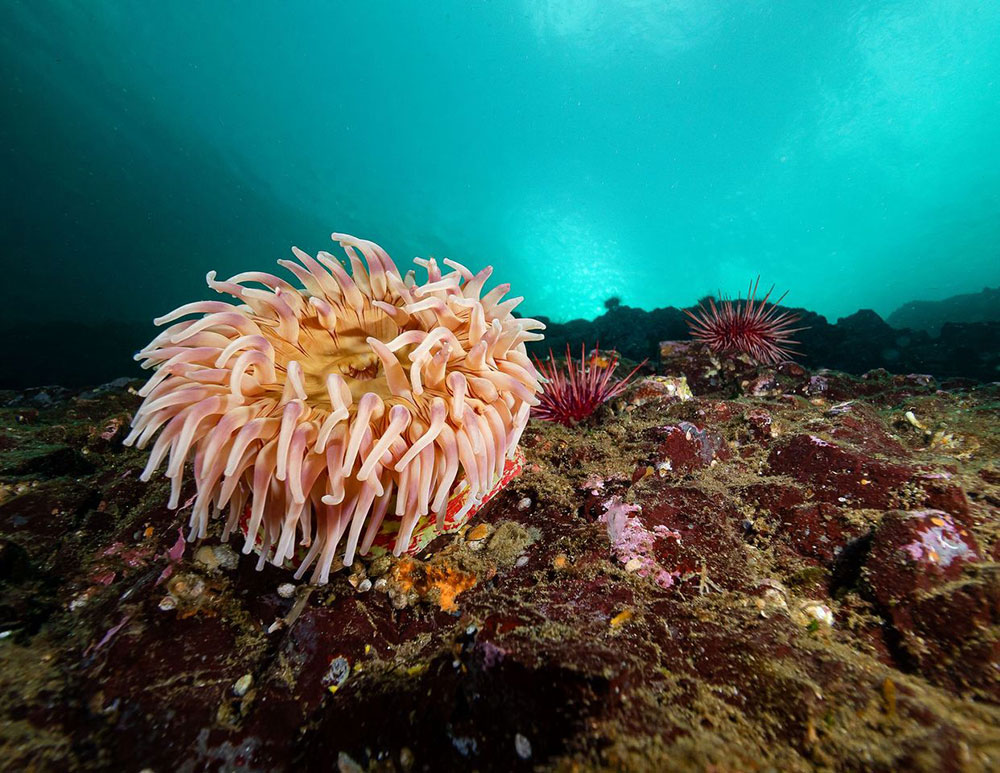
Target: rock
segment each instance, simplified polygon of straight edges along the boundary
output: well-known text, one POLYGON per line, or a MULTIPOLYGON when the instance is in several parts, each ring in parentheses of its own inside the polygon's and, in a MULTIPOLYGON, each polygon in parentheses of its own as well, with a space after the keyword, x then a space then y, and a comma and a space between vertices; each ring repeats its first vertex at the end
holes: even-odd
POLYGON ((740 382, 753 377, 757 370, 757 365, 745 356, 719 356, 713 353, 706 344, 683 340, 668 340, 659 342, 660 368, 665 374, 682 375, 692 392, 699 395, 716 394, 734 395, 739 387, 740 382))
POLYGON ((95 493, 87 486, 67 479, 57 479, 38 484, 25 492, 0 504, 0 534, 14 537, 34 558, 42 560, 61 544, 74 528, 78 517, 95 504, 95 493))
POLYGON ((761 444, 767 444, 775 435, 772 416, 767 410, 760 408, 755 408, 747 411, 744 416, 750 431, 753 440, 761 444))
POLYGON ((784 512, 780 522, 779 536, 785 538, 789 544, 799 555, 816 560, 831 568, 849 542, 865 533, 865 529, 861 527, 846 514, 844 510, 829 503, 821 502, 796 506, 784 512))
POLYGON ((815 434, 798 434, 776 445, 767 458, 772 474, 788 475, 800 483, 809 484, 818 500, 851 508, 888 509, 898 507, 907 499, 926 506, 939 506, 959 516, 968 512, 968 505, 960 490, 910 467, 881 460, 858 451, 849 446, 827 440, 815 434))
POLYGON ((962 523, 944 511, 928 509, 908 512, 895 511, 885 516, 875 534, 864 570, 864 577, 871 595, 885 612, 898 636, 904 664, 915 664, 935 681, 957 690, 970 690, 990 700, 1000 700, 1000 675, 995 667, 1000 650, 1000 581, 995 571, 976 571, 983 561, 982 550, 975 538, 962 523))
POLYGON ((645 434, 657 443, 654 455, 649 461, 659 473, 688 473, 695 469, 707 467, 718 461, 730 458, 731 452, 722 438, 709 430, 700 428, 693 423, 682 421, 675 425, 668 425, 654 428, 645 434))
POLYGON ((887 322, 894 327, 900 329, 906 328, 925 331, 934 336, 938 335, 943 325, 950 323, 964 323, 1000 321, 1000 288, 984 288, 981 292, 957 295, 946 299, 935 301, 912 301, 904 304, 891 313, 887 318, 887 322))
POLYGON ((90 474, 95 468, 77 449, 65 446, 53 446, 43 445, 25 451, 17 455, 12 455, 0 465, 0 476, 34 476, 47 478, 63 476, 76 476, 90 474))
POLYGON ((692 399, 691 391, 684 376, 649 376, 639 380, 627 390, 626 401, 629 406, 637 407, 651 403, 659 403, 668 404, 692 399))

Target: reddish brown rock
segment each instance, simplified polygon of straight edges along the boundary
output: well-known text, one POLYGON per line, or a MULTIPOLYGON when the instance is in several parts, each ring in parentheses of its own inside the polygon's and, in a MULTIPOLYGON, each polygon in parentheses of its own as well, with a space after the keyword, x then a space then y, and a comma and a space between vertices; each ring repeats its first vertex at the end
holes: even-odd
POLYGON ((765 445, 769 443, 774 436, 773 418, 767 410, 760 408, 754 408, 746 411, 744 417, 749 429, 752 439, 757 442, 765 445))
POLYGON ((835 441, 849 444, 866 453, 897 458, 909 458, 911 454, 887 428, 872 406, 856 400, 852 400, 833 405, 827 410, 825 415, 834 420, 827 434, 835 441))
POLYGON ((888 616, 898 636, 904 660, 918 665, 924 673, 954 689, 973 691, 1000 699, 1000 678, 997 641, 1000 634, 1000 581, 995 572, 982 565, 983 557, 976 539, 961 523, 947 513, 937 510, 921 510, 912 512, 892 512, 885 517, 875 534, 864 570, 864 577, 871 594, 888 616))
POLYGON ((639 380, 628 389, 626 395, 626 401, 629 406, 636 407, 651 404, 660 404, 664 405, 691 399, 692 395, 691 391, 684 376, 649 376, 639 380))
POLYGON ((965 515, 968 511, 967 503, 960 489, 942 483, 940 479, 903 465, 880 460, 842 444, 832 442, 814 434, 798 434, 775 446, 768 457, 769 467, 774 474, 788 475, 800 483, 808 485, 817 500, 851 508, 890 509, 911 501, 916 505, 941 507, 956 515, 965 515))
POLYGON ((959 523, 947 513, 935 510, 920 510, 908 512, 891 512, 884 517, 874 537, 866 569, 869 584, 877 600, 885 606, 896 604, 917 594, 929 591, 961 577, 966 566, 981 561, 980 549, 974 537, 959 523))
POLYGON ((729 590, 749 587, 747 556, 742 539, 742 518, 731 503, 713 498, 694 488, 670 486, 658 481, 641 497, 642 509, 638 517, 649 532, 656 536, 652 551, 660 568, 695 592, 706 593, 721 587, 729 590))
POLYGON ((781 520, 781 534, 799 555, 817 560, 826 565, 831 566, 848 542, 862 535, 866 530, 849 520, 840 508, 828 503, 822 502, 795 507, 787 510, 781 520))
POLYGON ((682 421, 676 424, 653 428, 646 433, 648 438, 656 443, 655 452, 649 461, 653 466, 655 471, 661 474, 678 473, 687 473, 699 468, 703 468, 731 457, 731 452, 724 440, 718 435, 707 429, 702 428, 690 422, 682 421))
POLYGON ((719 356, 713 353, 706 344, 693 341, 661 341, 660 346, 660 368, 663 373, 684 376, 692 392, 697 396, 709 394, 737 394, 741 382, 756 372, 758 366, 746 357, 732 358, 719 356))

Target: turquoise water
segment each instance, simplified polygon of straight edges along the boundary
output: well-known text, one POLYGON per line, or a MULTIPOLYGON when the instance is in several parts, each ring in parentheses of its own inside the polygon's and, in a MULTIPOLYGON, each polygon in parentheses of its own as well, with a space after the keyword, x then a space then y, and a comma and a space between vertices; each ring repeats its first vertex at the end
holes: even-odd
POLYGON ((269 267, 294 244, 311 251, 328 247, 327 235, 335 229, 379 240, 402 265, 415 255, 449 256, 475 267, 489 262, 526 300, 521 310, 559 320, 596 316, 610 295, 642 308, 688 304, 715 288, 736 292, 756 273, 790 291, 788 301, 834 318, 867 306, 885 315, 908 300, 941 298, 1000 281, 1000 3, 969 0, 767 2, 715 0, 379 3, 180 3, 8 0, 0 6, 0 171, 4 186, 2 306, 6 320, 144 321, 184 301, 207 296, 203 275, 269 267))

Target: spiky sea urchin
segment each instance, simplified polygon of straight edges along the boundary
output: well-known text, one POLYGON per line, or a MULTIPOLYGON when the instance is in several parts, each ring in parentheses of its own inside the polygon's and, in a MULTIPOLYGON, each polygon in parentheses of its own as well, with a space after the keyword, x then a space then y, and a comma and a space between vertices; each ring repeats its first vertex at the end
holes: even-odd
POLYGON ((744 353, 762 364, 774 364, 789 359, 799 354, 789 347, 798 343, 790 338, 793 334, 803 329, 791 327, 801 318, 790 311, 779 311, 778 306, 784 298, 787 292, 769 306, 768 302, 774 287, 772 286, 760 301, 755 300, 759 282, 759 275, 749 286, 746 301, 738 297, 735 301, 723 298, 717 306, 712 298, 708 300, 708 309, 700 302, 695 312, 685 309, 684 313, 689 317, 688 324, 695 339, 705 342, 713 351, 721 354, 730 353, 744 353))
POLYGON ((245 272, 221 282, 209 272, 208 287, 239 299, 241 306, 215 300, 187 304, 154 321, 158 325, 172 323, 135 357, 155 372, 139 393, 144 397, 125 442, 142 448, 160 431, 140 479, 148 481, 169 453, 170 508, 178 508, 185 465, 192 455, 197 494, 190 519, 192 538, 205 537, 210 516, 229 508, 223 538, 239 525, 247 501, 251 504, 244 551, 259 550, 259 569, 268 558, 278 566, 294 556, 297 536, 308 549, 295 574, 299 579, 314 562, 312 583, 327 583, 338 544, 346 532, 345 566, 369 549, 389 508, 401 519, 394 552, 405 550, 418 519, 434 512, 441 521, 451 492, 462 473, 468 484, 467 509, 486 494, 513 454, 541 385, 523 342, 542 338, 543 323, 511 315, 521 297, 500 302, 511 286, 503 284, 482 295, 492 266, 475 273, 454 261, 443 261, 452 271, 443 275, 435 259, 414 259, 427 272, 427 281, 418 285, 412 270, 403 278, 386 252, 373 242, 335 233, 349 260, 351 273, 332 255, 291 249, 299 262, 277 261, 300 280, 303 290, 266 272, 245 272), (190 314, 203 314, 199 319, 175 321, 190 314))
POLYGON ((600 364, 601 355, 598 348, 587 361, 582 343, 579 364, 574 364, 569 345, 567 343, 565 364, 559 364, 550 350, 547 362, 535 358, 536 369, 546 380, 538 404, 530 414, 535 418, 571 426, 592 414, 601 405, 622 392, 634 374, 644 363, 636 366, 630 373, 620 380, 612 381, 618 362, 618 357, 613 355, 606 364, 600 364))

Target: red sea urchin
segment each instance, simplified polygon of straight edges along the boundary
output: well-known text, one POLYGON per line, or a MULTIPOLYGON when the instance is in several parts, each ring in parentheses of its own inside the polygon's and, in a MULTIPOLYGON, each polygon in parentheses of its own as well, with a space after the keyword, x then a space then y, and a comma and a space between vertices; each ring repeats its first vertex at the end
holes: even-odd
POLYGON ((556 422, 569 427, 589 416, 601 405, 622 392, 632 377, 645 361, 637 366, 620 381, 611 381, 618 362, 616 355, 602 365, 600 352, 597 348, 589 359, 584 355, 584 347, 581 343, 581 358, 579 364, 575 366, 567 343, 565 364, 559 365, 550 349, 548 361, 535 360, 537 369, 546 382, 539 398, 539 403, 532 411, 532 416, 540 420, 556 422))
POLYGON ((510 287, 505 283, 482 295, 491 266, 475 274, 456 262, 444 261, 453 271, 443 276, 434 258, 414 260, 427 271, 427 282, 418 285, 412 270, 403 278, 389 256, 375 243, 333 233, 348 255, 351 273, 332 255, 321 251, 315 258, 293 247, 298 262, 277 261, 300 280, 303 290, 265 272, 246 272, 220 282, 209 272, 208 286, 239 299, 241 306, 213 300, 188 304, 154 321, 159 325, 174 322, 135 357, 156 371, 139 393, 144 397, 125 442, 142 448, 160 431, 141 479, 147 482, 169 453, 170 508, 178 507, 185 466, 192 454, 197 492, 190 521, 193 538, 205 537, 209 517, 229 508, 223 539, 240 524, 246 502, 251 503, 244 553, 255 550, 278 566, 295 555, 297 536, 308 549, 296 572, 297 579, 315 562, 312 583, 326 583, 338 545, 346 533, 345 565, 369 549, 389 508, 401 519, 394 552, 405 550, 418 519, 434 512, 440 520, 457 481, 464 475, 469 507, 487 493, 513 453, 541 385, 523 343, 541 338, 542 323, 510 314, 521 298, 500 301, 510 287), (201 318, 175 322, 194 313, 201 318))
POLYGON ((756 299, 759 277, 749 285, 747 299, 721 299, 718 307, 710 297, 707 309, 700 302, 695 312, 685 309, 684 313, 690 318, 688 322, 693 337, 707 344, 716 353, 744 353, 762 364, 774 364, 798 355, 788 346, 799 343, 789 337, 805 328, 791 328, 799 319, 798 315, 787 311, 779 312, 778 306, 787 294, 783 294, 777 301, 768 305, 773 286, 759 303, 756 299))

